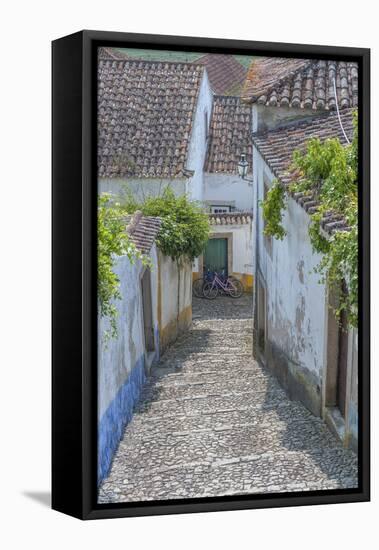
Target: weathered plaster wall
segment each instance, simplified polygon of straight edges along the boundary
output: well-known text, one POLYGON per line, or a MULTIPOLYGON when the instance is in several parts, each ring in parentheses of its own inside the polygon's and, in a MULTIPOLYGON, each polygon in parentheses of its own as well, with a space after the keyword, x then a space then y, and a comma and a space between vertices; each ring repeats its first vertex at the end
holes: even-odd
POLYGON ((213 95, 210 88, 207 72, 204 72, 198 96, 197 107, 194 116, 190 141, 188 157, 186 165, 186 169, 194 171, 194 175, 187 181, 186 191, 191 199, 202 201, 204 192, 204 174, 203 170, 207 146, 207 138, 211 116, 213 100, 213 95))
MULTIPOLYGON (((126 424, 131 420, 134 406, 138 399, 152 361, 157 360, 166 347, 175 341, 177 337, 192 325, 192 277, 191 264, 187 262, 182 263, 179 268, 176 262, 159 252, 154 244, 149 255, 152 261, 151 274, 151 292, 155 347, 153 359, 145 350, 143 311, 141 288, 141 279, 145 269, 139 261, 132 265, 126 256, 117 257, 113 271, 119 276, 122 299, 115 302, 118 312, 118 337, 109 341, 99 340, 98 355, 98 478, 99 482, 108 474, 111 463, 126 424)), ((99 336, 108 328, 108 320, 98 317, 99 336)))
MULTIPOLYGON (((98 475, 99 481, 107 475, 115 451, 125 426, 131 420, 133 407, 138 398, 147 373, 144 334, 142 300, 140 282, 144 269, 138 260, 133 266, 125 255, 116 259, 114 271, 119 276, 122 299, 115 302, 118 312, 118 337, 107 341, 102 340, 100 336, 108 329, 108 320, 99 317, 98 324, 99 341, 98 346, 98 475)), ((151 287, 153 322, 155 329, 155 345, 157 357, 159 352, 158 331, 158 279, 157 252, 154 244, 150 254, 152 262, 151 275, 151 287)))
MULTIPOLYGON (((255 215, 258 222, 257 239, 257 260, 259 273, 266 286, 267 318, 267 340, 265 354, 267 363, 292 396, 301 400, 314 414, 321 415, 321 389, 324 360, 325 302, 325 286, 319 283, 319 277, 313 271, 321 259, 320 255, 313 254, 308 234, 309 216, 294 200, 289 199, 288 206, 283 218, 283 224, 288 234, 282 241, 271 239, 271 244, 263 234, 263 223, 261 207, 255 215)), ((258 187, 258 200, 264 200, 264 177, 270 183, 275 178, 256 151, 254 158, 258 187)))
POLYGON ((159 252, 159 312, 158 316, 159 320, 160 346, 161 353, 163 353, 167 346, 174 342, 180 334, 188 330, 192 322, 192 270, 190 262, 181 262, 179 266, 177 262, 159 252))
POLYGON ((120 199, 127 195, 130 191, 137 199, 142 200, 148 196, 160 196, 167 186, 170 186, 176 195, 183 195, 186 191, 186 185, 187 179, 183 177, 171 180, 167 179, 151 178, 138 178, 134 179, 108 178, 110 179, 100 178, 98 181, 98 189, 100 193, 111 193, 120 199))
POLYGON ((226 201, 226 203, 233 203, 237 211, 238 210, 251 210, 253 207, 253 187, 251 183, 238 177, 238 175, 213 173, 205 173, 204 201, 211 202, 215 200, 218 201, 226 201))
POLYGON ((300 119, 305 120, 313 117, 323 115, 324 111, 326 115, 328 111, 313 110, 288 107, 269 107, 262 105, 254 104, 252 108, 252 120, 253 132, 272 130, 283 125, 290 124, 300 119))

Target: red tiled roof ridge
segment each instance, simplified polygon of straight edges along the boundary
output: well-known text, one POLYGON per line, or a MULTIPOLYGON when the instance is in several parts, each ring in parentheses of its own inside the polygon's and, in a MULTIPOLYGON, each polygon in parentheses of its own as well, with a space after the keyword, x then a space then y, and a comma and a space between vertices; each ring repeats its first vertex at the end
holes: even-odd
POLYGON ((161 218, 154 216, 146 216, 140 211, 138 210, 133 214, 125 216, 124 220, 126 224, 126 231, 129 235, 131 240, 140 252, 146 254, 149 252, 155 241, 161 226, 161 218))
POLYGON ((179 61, 171 60, 164 60, 166 61, 158 60, 149 60, 126 57, 124 59, 108 58, 107 59, 103 58, 99 59, 99 63, 112 63, 123 64, 142 65, 140 64, 149 65, 154 65, 158 66, 160 65, 167 66, 165 65, 181 66, 185 66, 196 67, 202 72, 206 71, 206 66, 201 64, 190 62, 179 61))
POLYGON ((288 107, 317 110, 336 110, 335 85, 338 105, 341 109, 357 106, 358 102, 358 64, 351 61, 265 57, 251 63, 241 95, 244 101, 269 106, 288 107))
POLYGON ((234 224, 237 225, 241 225, 248 224, 253 217, 253 211, 232 211, 234 212, 214 213, 210 213, 208 214, 210 225, 230 225, 234 224))
POLYGON ((231 54, 209 53, 205 53, 195 61, 204 65, 207 69, 207 73, 212 91, 216 94, 227 94, 231 91, 242 88, 247 73, 247 69, 231 54))
MULTIPOLYGON (((255 101, 264 94, 269 94, 277 85, 282 83, 298 72, 303 70, 308 67, 315 60, 311 59, 274 57, 263 57, 258 60, 253 61, 249 67, 245 82, 244 88, 241 95, 242 99, 253 102, 255 101), (265 84, 265 80, 264 75, 260 74, 262 66, 266 61, 268 65, 270 62, 274 63, 283 64, 288 63, 288 70, 278 74, 278 76, 275 80, 275 71, 272 71, 270 75, 271 79, 271 84, 265 84), (254 81, 259 75, 261 78, 259 82, 260 88, 254 89, 254 81), (249 93, 248 88, 253 88, 249 93), (244 93, 249 94, 249 97, 244 93)), ((258 82, 255 85, 257 86, 258 82)))

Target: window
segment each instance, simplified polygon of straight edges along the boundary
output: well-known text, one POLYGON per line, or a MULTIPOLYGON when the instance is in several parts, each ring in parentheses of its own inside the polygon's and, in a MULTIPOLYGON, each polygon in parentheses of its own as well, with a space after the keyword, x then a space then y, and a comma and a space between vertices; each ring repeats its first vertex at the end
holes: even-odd
POLYGON ((219 214, 222 213, 229 213, 233 210, 230 209, 233 208, 229 205, 211 205, 211 213, 219 214))
POLYGON ((204 134, 205 136, 205 141, 209 140, 208 139, 209 134, 208 117, 208 112, 206 111, 204 111, 204 116, 205 130, 204 134))

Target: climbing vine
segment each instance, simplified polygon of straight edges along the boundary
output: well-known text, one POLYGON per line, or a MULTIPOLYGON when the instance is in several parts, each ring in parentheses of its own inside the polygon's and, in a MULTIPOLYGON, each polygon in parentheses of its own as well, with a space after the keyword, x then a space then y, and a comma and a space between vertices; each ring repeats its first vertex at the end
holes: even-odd
POLYGON ((131 196, 127 197, 123 206, 127 212, 133 212, 140 209, 144 215, 151 216, 156 216, 161 218, 161 227, 156 240, 158 247, 165 255, 169 256, 174 260, 181 258, 186 258, 191 261, 200 255, 204 250, 209 237, 210 228, 209 223, 208 216, 203 209, 200 204, 190 200, 186 195, 176 196, 171 188, 167 187, 160 196, 154 197, 150 196, 140 203, 131 196))
POLYGON ((291 168, 293 180, 288 189, 284 188, 278 181, 274 182, 265 199, 261 204, 265 221, 265 233, 281 240, 286 234, 282 224, 282 218, 286 203, 287 192, 294 193, 300 192, 314 196, 317 205, 311 217, 309 232, 310 239, 314 251, 322 254, 322 258, 316 270, 320 275, 320 282, 326 282, 336 293, 338 306, 335 311, 337 317, 344 311, 351 326, 356 327, 358 322, 358 189, 357 185, 358 173, 358 137, 357 112, 354 116, 354 134, 352 142, 343 146, 338 139, 328 139, 323 142, 316 138, 309 139, 305 152, 295 151, 291 168), (322 218, 330 213, 345 220, 348 229, 337 230, 329 237, 322 232, 320 223, 322 218), (342 281, 346 281, 348 292, 343 289, 342 281))
POLYGON ((282 221, 283 211, 285 207, 285 189, 276 179, 269 190, 266 198, 261 204, 263 211, 263 215, 265 222, 264 235, 271 236, 282 241, 286 233, 282 225, 282 221))
POLYGON ((98 215, 97 219, 98 235, 98 295, 99 309, 101 316, 109 318, 109 330, 102 335, 105 341, 117 336, 117 309, 114 301, 121 298, 119 287, 120 280, 113 270, 115 256, 127 255, 130 261, 134 262, 137 257, 143 259, 141 254, 130 240, 128 235, 125 230, 124 212, 119 209, 117 204, 112 204, 109 194, 101 194, 98 199, 98 215))

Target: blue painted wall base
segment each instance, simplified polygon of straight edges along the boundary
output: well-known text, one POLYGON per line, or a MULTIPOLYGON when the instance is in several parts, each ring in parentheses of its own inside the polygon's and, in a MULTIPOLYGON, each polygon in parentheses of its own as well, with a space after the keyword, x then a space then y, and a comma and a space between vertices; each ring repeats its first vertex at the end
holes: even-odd
POLYGON ((132 418, 133 413, 133 409, 140 396, 141 390, 146 380, 144 369, 144 357, 142 356, 137 362, 126 381, 121 387, 103 415, 98 428, 98 484, 109 474, 113 458, 123 434, 125 428, 132 418))

